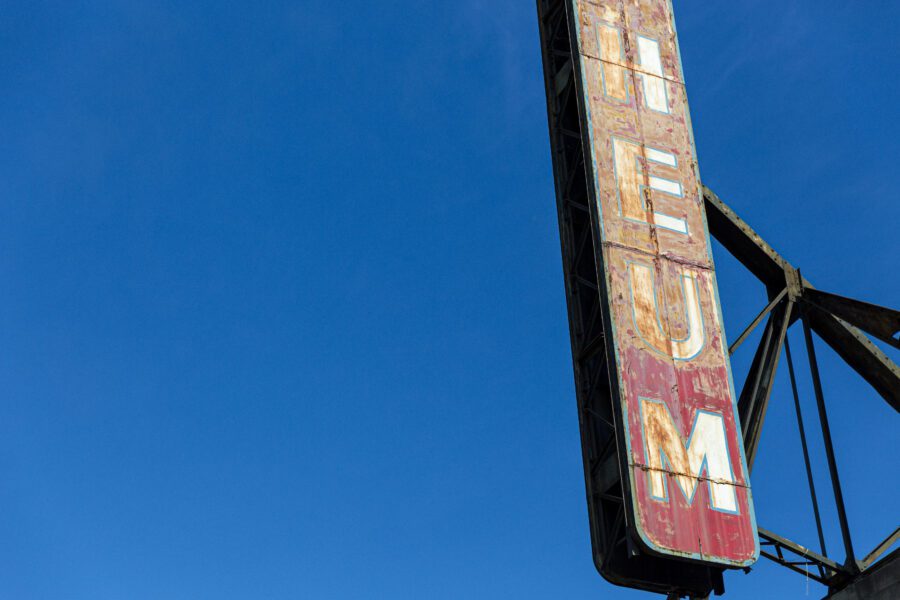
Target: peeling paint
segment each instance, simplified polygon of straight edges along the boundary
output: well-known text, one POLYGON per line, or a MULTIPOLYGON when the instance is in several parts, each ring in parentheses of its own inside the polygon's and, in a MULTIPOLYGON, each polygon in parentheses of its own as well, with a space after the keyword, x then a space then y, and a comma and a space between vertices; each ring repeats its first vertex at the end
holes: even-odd
POLYGON ((599 265, 612 330, 606 334, 615 366, 627 465, 626 486, 630 494, 631 525, 636 541, 652 553, 729 566, 746 566, 756 561, 759 551, 754 513, 721 315, 691 125, 671 6, 668 0, 569 0, 576 16, 581 78, 598 230, 599 265))

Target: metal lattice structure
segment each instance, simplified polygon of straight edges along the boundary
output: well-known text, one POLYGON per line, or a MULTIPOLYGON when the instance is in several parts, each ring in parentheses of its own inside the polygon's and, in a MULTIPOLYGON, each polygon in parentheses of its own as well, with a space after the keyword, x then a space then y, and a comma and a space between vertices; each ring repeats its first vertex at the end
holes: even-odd
MULTIPOLYGON (((900 553, 885 554, 900 535, 897 529, 863 560, 857 560, 847 519, 812 335, 817 334, 896 410, 900 410, 900 369, 865 333, 899 349, 900 312, 819 291, 733 212, 715 193, 703 186, 703 197, 710 234, 766 287, 769 303, 729 348, 734 353, 765 320, 762 338, 740 392, 738 406, 747 460, 752 469, 781 356, 785 354, 790 373, 814 516, 819 534, 820 552, 815 552, 763 528, 758 529, 763 556, 826 585, 836 598, 889 597, 872 595, 886 585, 900 585, 900 553), (840 563, 827 556, 796 383, 795 368, 787 339, 788 328, 799 321, 803 327, 830 476, 846 558, 840 563), (859 595, 866 584, 875 592, 859 595)), ((611 386, 602 303, 602 283, 598 267, 598 216, 591 194, 586 156, 591 156, 578 71, 572 56, 578 51, 571 32, 575 26, 567 0, 537 0, 543 55, 549 124, 576 387, 593 555, 597 570, 610 582, 646 591, 699 598, 724 593, 723 568, 668 559, 645 552, 628 536, 627 496, 623 484, 614 395, 611 386)))
POLYGON ((703 188, 711 232, 722 245, 765 285, 770 301, 730 347, 732 354, 765 319, 766 324, 741 392, 739 407, 744 428, 746 453, 751 465, 756 455, 780 357, 784 354, 788 367, 799 434, 820 549, 818 553, 762 528, 758 531, 763 547, 762 556, 826 585, 832 593, 846 589, 876 570, 892 587, 889 593, 900 594, 900 551, 896 551, 879 561, 900 537, 900 528, 894 530, 863 559, 857 560, 847 517, 813 337, 814 332, 876 390, 895 411, 900 410, 900 368, 867 337, 866 333, 900 350, 900 312, 818 290, 744 222, 711 190, 703 188), (805 425, 800 405, 795 366, 787 335, 788 328, 799 320, 802 326, 834 500, 845 553, 844 561, 839 563, 827 556, 818 496, 813 479, 805 425))

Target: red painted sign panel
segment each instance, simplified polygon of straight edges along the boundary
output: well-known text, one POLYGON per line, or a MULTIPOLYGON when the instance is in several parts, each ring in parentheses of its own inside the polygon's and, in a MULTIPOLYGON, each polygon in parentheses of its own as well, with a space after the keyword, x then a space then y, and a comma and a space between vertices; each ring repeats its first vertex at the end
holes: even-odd
POLYGON ((599 224, 601 279, 612 329, 606 333, 615 349, 615 369, 628 472, 622 476, 631 500, 630 528, 648 552, 728 566, 746 566, 756 561, 759 551, 754 512, 723 327, 672 10, 669 0, 569 0, 576 16, 578 49, 599 224))

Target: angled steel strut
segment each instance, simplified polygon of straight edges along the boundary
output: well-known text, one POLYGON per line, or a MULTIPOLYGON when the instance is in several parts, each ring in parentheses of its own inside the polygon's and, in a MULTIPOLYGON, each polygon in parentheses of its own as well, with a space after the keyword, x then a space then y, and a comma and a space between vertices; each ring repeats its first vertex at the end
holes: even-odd
POLYGON ((812 333, 816 333, 846 362, 874 388, 895 411, 900 410, 900 368, 866 336, 865 332, 895 348, 900 348, 900 311, 891 309, 817 290, 787 261, 776 252, 711 190, 703 187, 710 233, 766 286, 770 301, 731 346, 730 352, 737 350, 755 328, 768 316, 764 331, 740 395, 739 412, 743 428, 746 457, 752 470, 782 348, 786 353, 805 466, 821 552, 817 553, 762 528, 759 532, 763 556, 826 585, 831 593, 846 593, 847 598, 870 597, 876 570, 880 585, 889 594, 900 593, 900 555, 897 551, 877 561, 900 537, 900 527, 891 534, 862 561, 856 559, 842 491, 812 333), (801 319, 831 484, 845 552, 845 562, 838 563, 827 556, 817 495, 813 479, 794 366, 786 333, 789 325, 801 319), (866 592, 855 590, 855 584, 865 580, 866 592))

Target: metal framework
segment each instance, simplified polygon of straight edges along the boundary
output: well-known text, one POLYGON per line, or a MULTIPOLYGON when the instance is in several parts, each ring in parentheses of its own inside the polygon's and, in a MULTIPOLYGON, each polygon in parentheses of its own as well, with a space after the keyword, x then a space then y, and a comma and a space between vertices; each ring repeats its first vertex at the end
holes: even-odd
MULTIPOLYGON (((861 562, 855 558, 835 458, 812 334, 816 333, 896 410, 900 410, 900 369, 862 331, 900 349, 900 312, 819 291, 733 212, 715 193, 703 186, 709 232, 767 287, 769 303, 729 349, 733 353, 765 319, 764 333, 741 391, 738 405, 748 463, 752 469, 783 348, 786 355, 794 391, 794 400, 820 545, 819 554, 762 528, 759 532, 763 556, 826 585, 833 594, 878 571, 900 580, 900 555, 897 551, 878 561, 898 538, 897 530, 861 562), (802 322, 827 458, 846 555, 842 564, 827 557, 793 366, 786 330, 798 320, 802 322)), ((724 592, 723 570, 690 563, 680 563, 645 554, 629 540, 610 379, 606 361, 603 317, 595 249, 598 237, 596 208, 590 200, 585 164, 586 146, 584 111, 579 109, 578 75, 573 68, 573 42, 569 33, 572 24, 563 0, 537 0, 543 55, 549 124, 579 416, 593 556, 598 571, 610 582, 653 592, 700 598, 724 592)))
MULTIPOLYGON (((847 517, 812 333, 816 333, 848 364, 873 386, 895 411, 900 409, 900 368, 866 337, 865 332, 893 347, 900 348, 900 312, 817 290, 787 261, 776 252, 709 189, 704 186, 704 196, 711 234, 767 287, 770 302, 750 324, 730 348, 732 354, 768 315, 767 323, 740 395, 739 410, 743 426, 746 455, 751 468, 756 454, 780 356, 783 350, 787 361, 808 484, 820 549, 817 553, 767 530, 759 528, 763 556, 826 585, 831 593, 853 586, 900 537, 900 529, 896 529, 863 560, 857 560, 847 517), (803 416, 801 412, 792 353, 786 334, 789 325, 801 321, 830 478, 845 554, 844 563, 838 563, 827 556, 818 497, 813 479, 803 416)), ((900 586, 900 554, 895 552, 884 559, 883 577, 892 578, 895 586, 900 586)))

